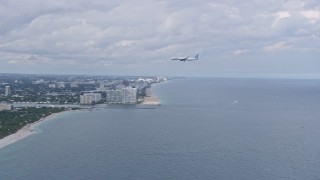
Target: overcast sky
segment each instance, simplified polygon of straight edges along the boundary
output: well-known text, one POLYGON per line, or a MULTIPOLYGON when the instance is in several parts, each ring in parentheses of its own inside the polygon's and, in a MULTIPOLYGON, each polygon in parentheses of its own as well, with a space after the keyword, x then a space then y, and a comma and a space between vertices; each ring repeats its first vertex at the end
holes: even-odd
POLYGON ((181 76, 254 75, 280 75, 309 76, 320 74, 320 0, 248 0, 244 1, 234 0, 196 0, 192 1, 170 0, 63 0, 0 0, 0 72, 11 73, 86 74, 125 75, 177 75, 181 76), (188 62, 170 61, 171 56, 193 56, 197 53, 201 53, 199 61, 188 62))

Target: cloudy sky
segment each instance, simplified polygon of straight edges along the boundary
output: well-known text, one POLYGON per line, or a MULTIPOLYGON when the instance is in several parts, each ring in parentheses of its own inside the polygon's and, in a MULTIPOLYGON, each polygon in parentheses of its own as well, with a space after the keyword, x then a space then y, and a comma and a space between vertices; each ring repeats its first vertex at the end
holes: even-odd
POLYGON ((251 75, 255 76, 268 75, 309 76, 320 75, 320 0, 267 0, 263 1, 253 0, 240 1, 236 0, 195 0, 191 1, 171 0, 60 0, 0 0, 0 72, 11 73, 86 74, 127 75, 169 75, 190 76, 251 75), (169 60, 173 56, 193 56, 200 52, 200 61, 186 63, 169 60))

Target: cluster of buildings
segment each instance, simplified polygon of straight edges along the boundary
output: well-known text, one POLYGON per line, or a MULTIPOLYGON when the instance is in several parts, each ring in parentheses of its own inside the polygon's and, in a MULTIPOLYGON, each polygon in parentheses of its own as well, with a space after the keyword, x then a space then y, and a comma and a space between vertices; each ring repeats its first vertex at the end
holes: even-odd
MULTIPOLYGON (((22 75, 16 74, 10 75, 4 74, 0 75, 0 101, 11 103, 32 103, 30 102, 41 104, 74 104, 89 105, 101 103, 114 104, 135 104, 143 100, 143 97, 146 96, 146 89, 154 83, 166 82, 164 81, 168 80, 164 77, 124 77, 102 76, 78 76, 76 75, 72 76, 64 75, 58 76, 54 75, 22 75)), ((9 106, 3 105, 4 109, 9 108, 9 106)))
MULTIPOLYGON (((129 87, 125 87, 123 88, 112 90, 105 90, 106 98, 106 103, 111 104, 136 104, 137 102, 138 96, 137 92, 138 94, 137 88, 129 87)), ((80 104, 85 105, 89 105, 93 104, 98 103, 102 100, 102 94, 98 92, 85 92, 80 95, 80 104)))
MULTIPOLYGON (((66 83, 64 82, 55 82, 57 83, 52 83, 47 86, 50 88, 65 88, 66 87, 66 83)), ((78 83, 76 82, 71 82, 70 85, 71 88, 78 88, 78 83)))
POLYGON ((101 93, 105 93, 105 102, 108 104, 136 104, 138 101, 138 93, 142 90, 146 88, 148 86, 153 83, 165 82, 167 79, 164 77, 157 77, 155 78, 141 78, 134 80, 129 80, 126 85, 114 81, 110 83, 100 82, 100 85, 95 92, 84 93, 80 95, 80 104, 84 105, 88 105, 97 103, 101 101, 101 93), (114 85, 115 84, 114 88, 109 89, 105 87, 114 85))

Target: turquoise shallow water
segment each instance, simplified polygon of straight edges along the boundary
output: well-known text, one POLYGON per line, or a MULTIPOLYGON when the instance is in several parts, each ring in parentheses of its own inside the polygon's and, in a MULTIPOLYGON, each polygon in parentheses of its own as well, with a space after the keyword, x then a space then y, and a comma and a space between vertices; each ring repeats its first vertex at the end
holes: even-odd
POLYGON ((54 118, 39 125, 38 132, 14 144, 0 150, 0 179, 320 179, 320 80, 237 79, 204 79, 190 78, 171 81, 154 86, 154 91, 161 100, 162 105, 152 108, 140 106, 115 106, 89 111, 74 111, 61 113, 54 118))

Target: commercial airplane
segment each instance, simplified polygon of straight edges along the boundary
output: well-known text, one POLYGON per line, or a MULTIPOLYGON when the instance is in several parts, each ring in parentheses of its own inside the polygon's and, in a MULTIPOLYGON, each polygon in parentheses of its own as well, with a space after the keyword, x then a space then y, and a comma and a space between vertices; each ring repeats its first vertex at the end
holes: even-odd
POLYGON ((172 57, 171 60, 177 60, 185 62, 186 61, 191 61, 198 60, 199 54, 196 54, 195 57, 188 57, 190 56, 186 57, 172 57))

